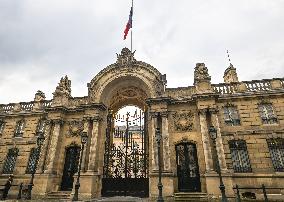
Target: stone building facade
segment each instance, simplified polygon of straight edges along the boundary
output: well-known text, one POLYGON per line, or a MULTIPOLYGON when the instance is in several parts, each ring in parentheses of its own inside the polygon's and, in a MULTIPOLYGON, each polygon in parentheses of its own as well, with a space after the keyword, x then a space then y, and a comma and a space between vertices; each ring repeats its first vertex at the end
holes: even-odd
MULTIPOLYGON (((61 79, 53 94, 53 100, 46 100, 43 92, 39 91, 35 94, 34 101, 6 104, 0 105, 0 183, 4 184, 10 174, 14 175, 14 184, 29 184, 32 170, 37 166, 34 180, 33 197, 45 197, 49 194, 63 190, 70 190, 70 197, 73 192, 77 174, 81 143, 80 135, 84 133, 88 135, 88 140, 82 153, 82 158, 79 197, 86 198, 102 197, 102 189, 107 189, 103 183, 106 160, 106 143, 110 137, 106 135, 108 131, 108 116, 110 112, 114 113, 123 106, 134 105, 142 108, 147 116, 145 141, 147 176, 147 190, 146 197, 156 197, 158 193, 157 185, 158 177, 157 143, 155 139, 155 131, 157 127, 161 128, 162 140, 162 171, 163 195, 170 198, 177 192, 199 192, 214 196, 220 195, 218 174, 216 172, 216 158, 218 160, 228 196, 234 196, 233 186, 237 184, 241 186, 259 186, 263 185, 275 187, 281 187, 284 183, 284 78, 280 78, 248 81, 239 81, 236 70, 232 64, 224 71, 224 83, 216 84, 211 84, 211 78, 204 63, 197 63, 194 69, 194 85, 188 87, 166 88, 166 75, 161 74, 156 68, 144 62, 137 61, 128 49, 124 48, 117 56, 116 62, 110 65, 97 74, 88 84, 88 95, 83 97, 71 97, 71 82, 67 76, 61 79), (40 152, 36 150, 36 141, 39 133, 44 133, 45 140, 40 152), (209 135, 209 130, 212 126, 217 130, 216 150, 209 135), (67 157, 75 162, 66 165, 67 157), (38 163, 34 161, 38 155, 38 163)), ((279 190, 267 191, 276 194, 279 190)), ((16 189, 10 191, 16 194, 16 189)))

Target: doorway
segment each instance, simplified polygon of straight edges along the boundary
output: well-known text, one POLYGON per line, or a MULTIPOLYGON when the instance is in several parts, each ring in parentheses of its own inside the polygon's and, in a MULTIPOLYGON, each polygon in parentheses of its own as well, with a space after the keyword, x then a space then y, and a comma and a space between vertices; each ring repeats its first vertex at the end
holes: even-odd
POLYGON ((72 146, 67 147, 65 153, 65 161, 62 179, 61 188, 62 191, 72 191, 74 179, 74 177, 73 177, 76 172, 78 172, 78 166, 80 154, 80 147, 76 145, 72 145, 72 146))
POLYGON ((176 145, 176 162, 177 166, 178 186, 178 190, 181 192, 200 192, 201 190, 200 177, 198 163, 197 155, 196 144, 192 143, 184 142, 176 145))

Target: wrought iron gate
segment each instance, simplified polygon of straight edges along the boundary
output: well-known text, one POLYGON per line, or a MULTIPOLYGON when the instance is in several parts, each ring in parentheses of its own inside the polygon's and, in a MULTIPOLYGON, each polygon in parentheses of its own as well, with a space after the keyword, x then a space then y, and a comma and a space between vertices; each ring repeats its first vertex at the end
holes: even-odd
POLYGON ((108 126, 106 130, 105 152, 104 157, 104 163, 102 185, 102 196, 131 196, 148 197, 149 193, 148 164, 148 137, 146 134, 146 116, 141 111, 139 116, 136 111, 134 115, 130 117, 130 113, 126 113, 126 118, 118 116, 116 117, 109 113, 107 120, 108 126), (114 121, 124 121, 126 125, 114 127, 114 121))
POLYGON ((196 145, 192 143, 181 143, 177 145, 176 146, 176 155, 177 167, 178 183, 178 187, 179 191, 186 192, 200 192, 201 190, 200 179, 198 163, 196 147, 196 145))

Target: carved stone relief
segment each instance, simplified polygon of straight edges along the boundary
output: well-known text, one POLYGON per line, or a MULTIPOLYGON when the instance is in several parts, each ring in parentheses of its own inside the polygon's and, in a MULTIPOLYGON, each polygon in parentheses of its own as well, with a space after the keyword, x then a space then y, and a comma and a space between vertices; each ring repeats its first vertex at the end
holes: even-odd
POLYGON ((80 135, 84 128, 84 125, 82 121, 72 120, 74 121, 69 121, 68 124, 68 130, 67 137, 73 137, 80 136, 80 135))
POLYGON ((173 119, 173 128, 175 131, 184 132, 191 131, 193 130, 194 118, 194 114, 190 111, 186 112, 177 113, 179 112, 177 112, 172 115, 173 119))

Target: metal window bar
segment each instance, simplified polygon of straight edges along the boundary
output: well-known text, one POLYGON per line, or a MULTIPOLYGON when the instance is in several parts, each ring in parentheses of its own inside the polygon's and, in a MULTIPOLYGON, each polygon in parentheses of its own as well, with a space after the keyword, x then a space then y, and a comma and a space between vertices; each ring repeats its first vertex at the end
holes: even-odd
POLYGON ((12 174, 14 170, 15 165, 18 154, 18 151, 20 151, 16 148, 11 148, 13 149, 9 149, 8 152, 5 162, 4 161, 3 172, 5 174, 12 174))
POLYGON ((273 166, 274 167, 275 171, 280 172, 284 172, 284 139, 280 138, 275 138, 277 139, 268 139, 267 141, 271 157, 273 166))
POLYGON ((229 145, 230 149, 234 172, 236 172, 241 173, 252 172, 251 166, 248 153, 247 151, 246 142, 243 140, 231 140, 230 142, 229 140, 229 145))
POLYGON ((37 128, 37 132, 44 132, 46 124, 46 121, 44 120, 40 120, 38 123, 37 128))
POLYGON ((259 107, 261 118, 264 124, 270 124, 277 123, 277 118, 274 111, 272 104, 261 104, 263 105, 259 105, 259 107))
POLYGON ((224 113, 226 126, 227 125, 233 126, 240 125, 240 121, 239 116, 237 110, 237 108, 235 107, 224 107, 224 113))
POLYGON ((23 120, 21 120, 17 122, 16 127, 15 133, 15 137, 22 137, 23 134, 25 121, 23 120))
POLYGON ((27 174, 31 174, 35 172, 36 165, 38 161, 39 156, 39 152, 38 148, 32 148, 31 151, 29 159, 27 166, 26 171, 27 174))

